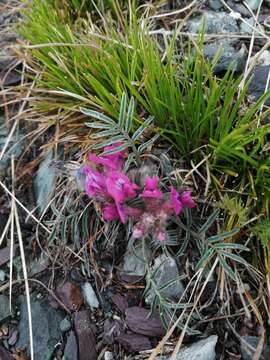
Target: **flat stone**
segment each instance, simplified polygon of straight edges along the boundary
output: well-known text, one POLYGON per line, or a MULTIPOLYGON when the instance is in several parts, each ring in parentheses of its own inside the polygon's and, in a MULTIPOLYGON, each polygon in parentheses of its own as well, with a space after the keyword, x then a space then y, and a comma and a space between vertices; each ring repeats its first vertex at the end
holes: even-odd
POLYGON ((0 344, 0 359, 3 360, 14 360, 13 356, 2 346, 0 344))
POLYGON ((9 306, 9 299, 8 297, 4 295, 0 295, 0 322, 4 320, 10 316, 11 314, 9 306))
POLYGON ((210 0, 209 3, 210 8, 214 10, 218 10, 222 8, 223 6, 222 2, 219 0, 210 0))
POLYGON ((134 280, 138 280, 145 276, 146 272, 146 263, 150 256, 150 248, 149 244, 145 240, 145 248, 143 248, 143 242, 139 240, 135 240, 134 249, 132 248, 133 240, 130 240, 128 246, 127 250, 124 256, 122 270, 120 273, 121 278, 125 281, 129 281, 129 277, 132 283, 134 280))
POLYGON ((66 282, 63 284, 59 284, 57 287, 56 292, 59 298, 66 306, 69 310, 74 311, 78 311, 81 307, 83 304, 84 300, 82 295, 78 286, 71 282, 66 282))
POLYGON ((240 72, 244 71, 246 55, 243 50, 237 51, 231 42, 227 40, 218 40, 207 44, 203 47, 203 51, 206 58, 212 60, 218 53, 219 57, 218 61, 214 69, 214 73, 218 73, 223 71, 227 71, 230 68, 235 71, 240 72))
MULTIPOLYGON (((214 360, 216 359, 215 348, 218 338, 215 334, 205 339, 199 341, 189 346, 184 348, 179 351, 176 357, 176 360, 214 360)), ((169 356, 161 356, 156 358, 158 359, 156 360, 169 360, 172 358, 169 356)))
MULTIPOLYGON (((61 333, 59 325, 60 321, 64 318, 63 313, 51 307, 46 299, 38 300, 31 301, 31 312, 33 332, 34 354, 35 360, 50 360, 55 348, 55 346, 61 339, 61 333)), ((20 308, 19 337, 16 347, 18 349, 26 349, 28 355, 30 354, 29 337, 28 315, 26 299, 25 296, 22 300, 20 308)))
POLYGON ((54 190, 55 183, 56 177, 56 173, 55 169, 51 165, 53 158, 53 152, 49 151, 44 159, 40 164, 36 175, 34 180, 34 184, 37 201, 38 206, 40 214, 44 211, 49 202, 54 190))
MULTIPOLYGON (((242 359, 245 360, 252 360, 258 346, 259 342, 259 337, 255 336, 244 336, 242 339, 240 346, 241 350, 242 359)), ((263 351, 263 357, 265 360, 270 358, 270 349, 268 345, 265 345, 263 351)))
POLYGON ((121 333, 121 334, 117 339, 117 340, 125 349, 127 351, 132 353, 142 351, 148 350, 152 348, 152 345, 148 337, 144 336, 145 335, 133 334, 121 333))
POLYGON ((243 22, 241 22, 240 28, 240 32, 244 33, 248 33, 251 34, 253 30, 252 31, 252 27, 254 24, 254 19, 252 18, 249 18, 245 19, 247 23, 243 22))
POLYGON ((62 332, 66 332, 70 330, 72 326, 72 325, 68 317, 65 317, 60 323, 59 325, 60 329, 62 332))
POLYGON ((94 309, 99 307, 99 302, 95 293, 90 283, 84 283, 82 286, 82 293, 85 301, 89 306, 92 310, 92 308, 94 309))
MULTIPOLYGON (((264 94, 269 71, 270 71, 270 66, 268 65, 259 65, 255 67, 249 87, 249 92, 254 101, 258 100, 263 94, 264 94)), ((268 98, 265 102, 266 105, 270 106, 270 99, 268 98)))
POLYGON ((238 26, 236 20, 232 17, 226 12, 204 12, 203 15, 194 18, 188 21, 188 28, 190 32, 195 33, 201 33, 203 25, 203 21, 204 19, 205 33, 208 34, 219 34, 236 33, 239 31, 238 26))
POLYGON ((260 4, 261 0, 246 0, 247 5, 249 6, 251 10, 257 10, 260 4))
MULTIPOLYGON (((149 276, 155 275, 153 279, 158 289, 174 280, 178 278, 180 274, 175 260, 171 257, 163 254, 156 258, 153 266, 150 272, 149 276)), ((175 281, 169 286, 164 289, 160 290, 160 294, 165 298, 170 299, 179 300, 184 291, 184 287, 180 279, 175 281)), ((153 301, 156 295, 155 291, 152 286, 147 295, 145 300, 149 305, 153 301)))
POLYGON ((73 331, 71 331, 67 339, 66 345, 65 347, 64 356, 63 360, 78 360, 78 347, 76 337, 73 331))
POLYGON ((130 329, 132 331, 136 333, 150 337, 161 337, 165 334, 165 330, 160 319, 159 315, 153 314, 148 310, 144 308, 139 307, 131 307, 127 309, 125 313, 126 315, 126 321, 127 325, 130 329))
POLYGON ((32 277, 42 272, 47 269, 49 265, 49 261, 47 257, 46 256, 42 256, 38 258, 31 261, 28 265, 28 276, 31 277, 32 277))
POLYGON ((98 356, 96 348, 96 340, 92 325, 91 324, 89 311, 85 310, 85 311, 76 312, 74 320, 75 330, 77 336, 79 348, 79 360, 96 360, 98 356))

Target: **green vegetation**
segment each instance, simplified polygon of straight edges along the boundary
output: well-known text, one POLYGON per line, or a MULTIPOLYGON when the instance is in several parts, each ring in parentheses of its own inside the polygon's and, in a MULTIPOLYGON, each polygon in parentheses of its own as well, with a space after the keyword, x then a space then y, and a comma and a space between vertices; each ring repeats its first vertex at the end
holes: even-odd
MULTIPOLYGON (((200 258, 197 269, 212 270, 219 266, 221 289, 223 294, 225 279, 239 283, 239 275, 255 270, 245 259, 250 256, 250 249, 264 252, 264 269, 266 273, 270 270, 269 219, 270 172, 269 139, 270 125, 262 123, 267 113, 262 106, 270 93, 264 94, 255 104, 247 100, 248 83, 239 91, 242 76, 237 76, 230 69, 221 77, 215 76, 213 70, 217 63, 219 56, 209 62, 203 55, 203 34, 195 44, 193 39, 180 39, 176 28, 172 36, 164 38, 151 33, 152 23, 144 17, 142 9, 137 10, 138 2, 107 1, 105 6, 101 0, 95 6, 90 2, 73 1, 71 10, 65 5, 68 1, 50 1, 34 0, 30 8, 24 11, 24 19, 19 31, 30 44, 28 60, 33 70, 42 75, 37 80, 37 95, 30 104, 41 114, 49 114, 49 121, 44 125, 49 128, 59 124, 59 138, 64 141, 67 134, 78 135, 80 147, 86 136, 93 149, 100 149, 105 145, 121 141, 123 148, 130 148, 136 158, 141 156, 140 150, 144 150, 158 139, 166 149, 170 147, 174 165, 189 168, 198 164, 199 180, 197 190, 202 201, 217 200, 216 207, 223 210, 221 221, 217 212, 210 216, 208 211, 195 223, 187 213, 186 223, 176 223, 185 233, 182 246, 177 249, 177 255, 184 255, 189 240, 196 244, 200 258), (140 135, 145 135, 145 129, 151 131, 143 142, 140 135), (206 223, 200 229, 198 224, 208 216, 206 223)), ((161 289, 156 287, 154 276, 150 276, 147 290, 154 287, 156 295, 153 307, 159 307, 166 319, 166 312, 175 315, 175 307, 162 298, 161 289)), ((88 217, 81 217, 79 205, 76 217, 86 233, 88 217)), ((118 226, 107 238, 117 239, 118 226)), ((76 220, 72 221, 72 233, 77 231, 76 220)), ((59 221, 55 233, 64 232, 59 221)), ((63 216, 63 222, 74 218, 68 212, 68 216, 63 216)), ((261 270, 262 264, 253 262, 261 270)))

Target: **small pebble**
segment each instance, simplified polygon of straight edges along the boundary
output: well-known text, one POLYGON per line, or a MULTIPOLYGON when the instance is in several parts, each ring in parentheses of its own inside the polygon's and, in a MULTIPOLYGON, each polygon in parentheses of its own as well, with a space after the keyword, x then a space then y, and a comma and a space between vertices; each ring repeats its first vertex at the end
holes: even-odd
POLYGON ((62 332, 66 332, 70 330, 72 325, 68 317, 65 318, 61 321, 59 325, 60 329, 62 332))

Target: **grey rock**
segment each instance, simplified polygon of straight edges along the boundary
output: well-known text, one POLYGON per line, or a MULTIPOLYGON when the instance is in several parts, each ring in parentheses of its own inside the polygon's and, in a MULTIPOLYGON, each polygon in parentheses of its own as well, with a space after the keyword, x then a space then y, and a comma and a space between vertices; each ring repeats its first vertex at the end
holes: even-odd
POLYGON ((78 347, 76 337, 73 331, 72 330, 69 336, 68 335, 67 342, 65 348, 63 360, 78 360, 78 347))
MULTIPOLYGON (((244 336, 242 339, 240 346, 241 350, 242 359, 245 360, 252 360, 253 356, 255 353, 259 343, 259 337, 255 336, 244 336)), ((270 358, 270 351, 269 346, 265 345, 263 350, 262 357, 263 355, 262 359, 266 359, 265 360, 270 358)))
POLYGON ((67 317, 62 320, 61 321, 59 324, 60 329, 62 332, 66 332, 70 330, 72 325, 68 317, 67 317))
MULTIPOLYGON (((251 96, 255 101, 259 99, 259 97, 263 95, 265 91, 268 74, 270 70, 270 65, 259 65, 257 66, 256 66, 253 73, 251 82, 249 86, 249 91, 251 96)), ((268 98, 265 102, 265 104, 269 106, 270 104, 270 99, 268 98)))
POLYGON ((53 157, 53 152, 49 151, 45 158, 41 163, 37 172, 34 182, 35 190, 37 199, 37 203, 39 210, 40 214, 43 212, 49 202, 50 199, 54 190, 56 175, 55 169, 51 165, 53 157))
POLYGON ((0 321, 2 321, 9 317, 11 314, 9 306, 9 299, 8 297, 4 295, 0 295, 0 321))
POLYGON ((82 286, 82 293, 85 301, 90 307, 91 308, 98 308, 99 306, 99 302, 95 293, 90 283, 84 283, 82 286))
POLYGON ((112 352, 108 351, 107 350, 104 354, 104 360, 114 360, 114 357, 112 352))
POLYGON ((29 277, 32 277, 42 272, 47 269, 49 265, 49 261, 47 257, 41 256, 42 257, 32 260, 28 265, 28 273, 29 277))
POLYGON ((246 56, 242 50, 237 51, 231 42, 227 40, 219 40, 209 43, 204 46, 203 50, 205 57, 211 60, 219 53, 219 59, 214 69, 214 73, 217 73, 228 70, 230 68, 235 71, 240 72, 244 70, 245 64, 245 60, 246 56))
MULTIPOLYGON (((212 360, 216 359, 215 348, 218 338, 215 334, 205 339, 199 341, 186 348, 180 349, 176 357, 176 360, 212 360)), ((160 356, 162 357, 157 357, 158 360, 169 360, 172 358, 169 356, 160 356)))
POLYGON ((223 5, 220 0, 210 0, 209 3, 210 8, 214 10, 218 10, 222 8, 223 6, 223 5))
POLYGON ((3 270, 0 270, 0 282, 3 282, 5 280, 6 274, 3 270))
MULTIPOLYGON (((179 277, 179 271, 176 262, 172 257, 163 254, 156 258, 153 266, 149 275, 155 274, 153 279, 157 287, 157 288, 161 287, 166 284, 179 277)), ((184 291, 184 287, 180 279, 174 281, 170 286, 160 291, 162 296, 168 299, 172 299, 179 300, 184 291)), ((149 305, 153 301, 155 296, 155 292, 153 288, 151 288, 146 298, 146 301, 149 305)))
POLYGON ((257 10, 260 4, 261 0, 246 0, 247 5, 249 6, 251 10, 257 10))
POLYGON ((238 26, 236 20, 232 17, 226 12, 205 12, 202 16, 196 17, 188 22, 188 28, 190 32, 195 33, 200 33, 202 29, 203 23, 203 18, 205 22, 205 33, 212 34, 222 34, 238 32, 239 31, 238 26))
MULTIPOLYGON (((4 172, 5 168, 10 165, 11 158, 12 154, 15 158, 19 156, 22 152, 23 147, 22 144, 22 136, 19 132, 17 129, 11 137, 7 148, 4 154, 4 155, 0 161, 0 169, 2 169, 0 172, 4 172)), ((0 118, 0 153, 5 146, 7 138, 9 134, 9 130, 6 128, 4 119, 1 115, 0 118)))
POLYGON ((134 241, 130 240, 128 246, 123 262, 122 269, 121 274, 120 272, 121 277, 128 276, 143 277, 146 273, 146 264, 150 256, 150 252, 151 252, 149 243, 146 241, 144 242, 145 246, 143 246, 143 241, 137 240, 132 248, 133 242, 134 241))
MULTIPOLYGON (((46 299, 38 301, 37 300, 31 301, 31 311, 33 332, 34 354, 35 360, 50 360, 56 344, 61 338, 61 333, 59 325, 60 322, 64 317, 62 313, 51 307, 46 299)), ((20 311, 19 336, 18 342, 16 344, 16 348, 26 349, 29 356, 29 333, 28 316, 26 299, 24 297, 21 302, 20 311)))
POLYGON ((246 19, 245 19, 247 23, 243 22, 241 22, 240 28, 240 32, 245 33, 250 33, 248 34, 252 33, 252 27, 254 24, 254 19, 252 18, 248 18, 246 19))
POLYGON ((246 6, 244 6, 244 4, 237 2, 234 0, 230 0, 226 2, 233 10, 234 11, 240 13, 241 15, 249 17, 250 15, 250 13, 246 6))

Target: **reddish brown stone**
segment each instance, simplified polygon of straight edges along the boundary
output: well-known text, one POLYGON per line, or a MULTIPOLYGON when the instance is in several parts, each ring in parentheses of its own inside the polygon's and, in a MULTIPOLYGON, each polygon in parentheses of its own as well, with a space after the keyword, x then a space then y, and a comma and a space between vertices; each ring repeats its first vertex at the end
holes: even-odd
POLYGON ((65 305, 68 309, 72 311, 76 311, 80 310, 81 307, 84 302, 84 300, 79 288, 74 284, 70 282, 67 282, 62 285, 58 285, 57 289, 56 291, 59 298, 65 305))

